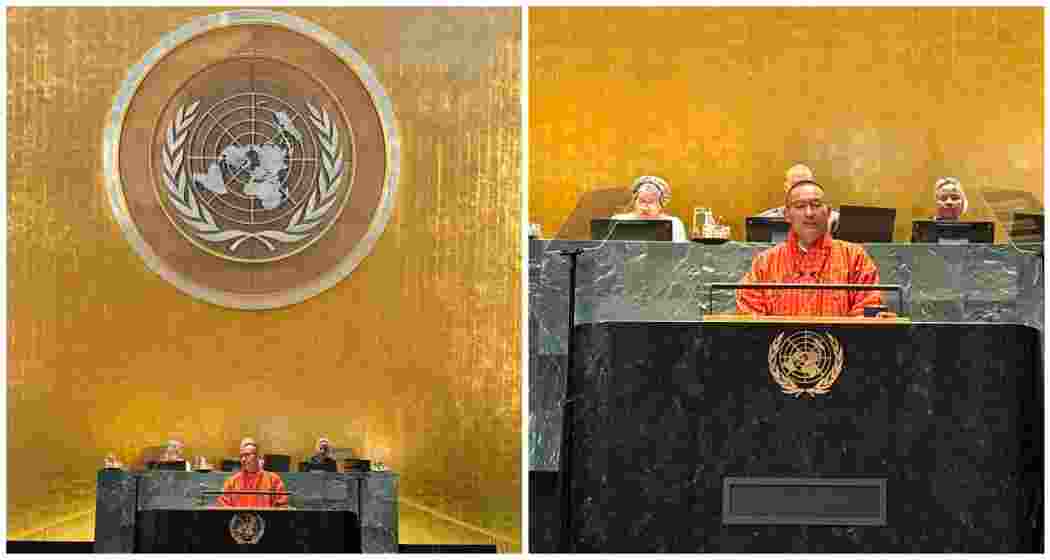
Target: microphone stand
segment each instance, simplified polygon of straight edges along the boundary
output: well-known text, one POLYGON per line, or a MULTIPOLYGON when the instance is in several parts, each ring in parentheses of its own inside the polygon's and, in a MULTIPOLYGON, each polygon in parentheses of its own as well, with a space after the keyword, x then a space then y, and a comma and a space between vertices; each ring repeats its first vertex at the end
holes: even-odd
POLYGON ((567 355, 564 392, 562 407, 563 416, 562 431, 562 440, 560 452, 560 466, 558 480, 558 493, 562 514, 560 536, 560 552, 573 552, 575 548, 571 535, 572 521, 571 470, 572 460, 574 410, 573 405, 576 388, 572 382, 572 373, 574 366, 575 343, 574 339, 576 275, 578 258, 581 254, 602 248, 612 237, 619 222, 615 220, 605 236, 597 246, 586 248, 570 248, 543 252, 569 257, 569 286, 567 355))
POLYGON ((574 541, 571 536, 572 516, 571 476, 574 414, 573 405, 575 388, 572 379, 575 345, 574 340, 576 273, 578 256, 585 251, 581 248, 557 250, 557 254, 569 257, 570 264, 569 273, 567 356, 563 408, 562 438, 560 454, 560 470, 558 478, 558 491, 562 513, 559 552, 566 553, 574 552, 574 541))

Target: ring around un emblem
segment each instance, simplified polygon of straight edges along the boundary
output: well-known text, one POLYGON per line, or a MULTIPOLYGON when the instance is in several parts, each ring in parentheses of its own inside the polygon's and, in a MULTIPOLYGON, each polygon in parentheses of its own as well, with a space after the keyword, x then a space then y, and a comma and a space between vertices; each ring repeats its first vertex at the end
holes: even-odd
POLYGON ((250 512, 241 512, 233 514, 228 523, 229 534, 237 544, 257 544, 264 535, 266 526, 265 521, 261 516, 256 513, 250 512))
POLYGON ((243 309, 269 309, 295 304, 320 293, 346 277, 370 253, 390 218, 399 175, 400 146, 391 102, 366 61, 340 38, 303 19, 262 9, 218 13, 191 21, 163 38, 129 73, 116 96, 104 136, 103 163, 107 192, 114 215, 127 240, 149 268, 187 294, 221 306, 243 309))
POLYGON ((844 354, 841 344, 830 334, 804 330, 793 333, 789 336, 784 333, 778 334, 771 343, 768 352, 768 362, 771 377, 780 385, 783 393, 800 397, 804 395, 810 397, 827 393, 837 380, 844 366, 844 354))

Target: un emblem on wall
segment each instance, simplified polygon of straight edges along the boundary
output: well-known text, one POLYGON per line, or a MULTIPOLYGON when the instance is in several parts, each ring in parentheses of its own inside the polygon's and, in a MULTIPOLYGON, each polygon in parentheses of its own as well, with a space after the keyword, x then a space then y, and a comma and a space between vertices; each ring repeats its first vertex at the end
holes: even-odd
POLYGON ((307 21, 277 12, 244 9, 200 18, 169 34, 132 69, 118 93, 105 136, 104 165, 110 203, 126 238, 150 268, 184 292, 219 305, 245 309, 267 309, 297 303, 328 289, 345 277, 370 253, 390 217, 398 178, 400 151, 392 105, 364 59, 341 39, 307 21))
POLYGON ((265 520, 259 515, 255 513, 245 512, 233 514, 228 524, 229 532, 231 536, 236 543, 241 545, 248 544, 257 544, 261 539, 265 531, 265 520))
POLYGON ((770 375, 781 387, 785 394, 811 397, 827 393, 840 376, 844 363, 843 349, 837 340, 831 335, 805 330, 787 336, 783 333, 778 334, 770 345, 768 355, 770 375))

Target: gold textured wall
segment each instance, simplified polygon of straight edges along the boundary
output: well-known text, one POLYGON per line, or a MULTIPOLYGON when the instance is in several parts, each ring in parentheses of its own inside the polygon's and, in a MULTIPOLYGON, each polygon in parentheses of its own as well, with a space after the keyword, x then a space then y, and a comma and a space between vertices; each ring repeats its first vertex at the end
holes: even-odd
MULTIPOLYGON (((147 269, 132 250, 111 216, 101 174, 101 138, 113 97, 128 70, 168 32, 214 9, 8 9, 8 537, 49 538, 47 530, 94 507, 94 476, 108 450, 133 463, 142 448, 176 437, 186 441, 188 454, 218 459, 235 455, 240 437, 254 435, 267 450, 305 456, 322 433, 401 473, 401 496, 449 521, 487 531, 504 549, 520 547, 520 242, 520 11, 516 9, 433 9, 323 8, 286 10, 326 28, 353 46, 369 62, 392 100, 403 140, 402 171, 393 216, 373 251, 346 281, 302 304, 267 312, 234 311, 193 300, 147 269)), ((429 528, 415 538, 402 522, 402 542, 440 538, 429 528)))
POLYGON ((1022 190, 1043 202, 1043 12, 1041 8, 792 8, 563 9, 538 8, 529 13, 529 222, 540 223, 546 236, 555 234, 582 194, 594 189, 629 185, 637 174, 658 174, 670 179, 674 193, 669 210, 691 225, 694 206, 711 206, 732 225, 734 239, 743 239, 744 217, 783 203, 784 170, 797 160, 809 163, 833 203, 897 207, 895 240, 908 241, 911 221, 933 214, 933 183, 941 175, 960 177, 972 203, 967 219, 993 219, 992 208, 981 199, 983 191, 1022 190))

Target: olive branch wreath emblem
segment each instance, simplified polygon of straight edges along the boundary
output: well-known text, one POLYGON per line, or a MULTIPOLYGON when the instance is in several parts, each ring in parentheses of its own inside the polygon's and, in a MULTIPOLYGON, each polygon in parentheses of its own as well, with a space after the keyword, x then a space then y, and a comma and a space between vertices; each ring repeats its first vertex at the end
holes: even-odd
POLYGON ((182 106, 177 110, 165 136, 165 147, 162 151, 163 167, 163 180, 168 199, 178 212, 181 221, 194 229, 194 234, 205 240, 218 243, 233 241, 228 247, 229 252, 235 252, 244 241, 255 239, 272 251, 277 249, 271 241, 290 243, 299 241, 308 236, 310 231, 320 225, 323 217, 336 201, 338 190, 336 186, 344 171, 344 163, 338 131, 325 108, 319 109, 309 102, 310 120, 315 128, 322 147, 322 171, 318 173, 317 186, 305 205, 296 212, 283 230, 267 230, 252 232, 234 229, 223 229, 217 224, 205 205, 199 203, 193 189, 189 184, 187 171, 183 169, 184 143, 188 136, 188 130, 197 117, 200 100, 182 106))
POLYGON ((780 333, 770 345, 768 353, 768 362, 771 376, 781 387, 783 393, 800 397, 804 395, 810 397, 828 393, 840 375, 844 364, 844 354, 840 343, 831 335, 815 333, 810 331, 803 331, 799 334, 804 336, 809 335, 827 342, 826 348, 831 352, 833 361, 829 368, 821 373, 816 382, 809 386, 801 386, 783 363, 793 356, 781 351, 786 341, 784 333, 780 333))
POLYGON ((255 513, 247 512, 233 514, 228 525, 230 535, 237 544, 257 544, 261 539, 265 531, 265 521, 262 517, 255 513))

